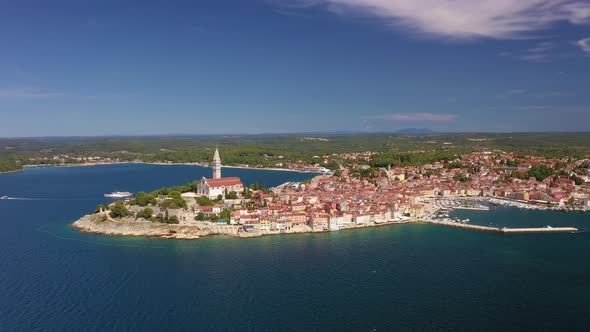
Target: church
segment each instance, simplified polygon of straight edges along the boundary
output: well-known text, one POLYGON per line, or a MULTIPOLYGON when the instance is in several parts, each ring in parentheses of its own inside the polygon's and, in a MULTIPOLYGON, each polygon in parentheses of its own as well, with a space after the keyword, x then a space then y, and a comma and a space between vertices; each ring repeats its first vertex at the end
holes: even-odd
POLYGON ((220 195, 225 196, 225 193, 233 191, 240 194, 244 189, 243 183, 239 177, 221 177, 221 161, 218 149, 216 148, 213 159, 212 164, 213 173, 211 178, 207 178, 203 177, 197 187, 197 194, 204 196, 206 196, 211 199, 215 199, 220 195))

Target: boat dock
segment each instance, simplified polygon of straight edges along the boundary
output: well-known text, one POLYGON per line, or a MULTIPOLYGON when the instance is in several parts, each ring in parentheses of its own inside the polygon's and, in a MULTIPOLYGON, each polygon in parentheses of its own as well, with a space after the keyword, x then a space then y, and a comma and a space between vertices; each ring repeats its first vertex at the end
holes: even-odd
POLYGON ((423 220, 419 221, 422 222, 452 227, 470 229, 482 231, 494 232, 503 233, 553 233, 576 232, 579 230, 574 227, 542 227, 520 228, 502 228, 469 224, 458 223, 452 222, 443 221, 423 220))

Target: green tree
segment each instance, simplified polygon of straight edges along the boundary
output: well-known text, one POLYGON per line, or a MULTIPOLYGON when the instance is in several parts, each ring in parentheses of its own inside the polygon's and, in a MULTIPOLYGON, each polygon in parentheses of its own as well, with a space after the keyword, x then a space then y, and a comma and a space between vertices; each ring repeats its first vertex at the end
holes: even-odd
POLYGON ((574 180, 575 185, 582 185, 584 181, 583 180, 582 178, 575 176, 577 175, 573 175, 569 177, 572 180, 574 180))
POLYGON ((519 164, 520 163, 516 160, 506 160, 506 166, 511 167, 517 167, 519 164))
POLYGON ((534 177, 539 181, 541 181, 554 174, 553 170, 547 166, 543 164, 539 164, 539 165, 532 166, 527 173, 529 177, 534 177))
POLYGON ((131 215, 131 213, 126 207, 122 201, 118 201, 112 206, 110 216, 113 218, 122 218, 131 215))
POLYGON ((259 183, 253 183, 250 185, 250 189, 254 191, 259 190, 261 190, 265 188, 259 183))
POLYGON ((229 224, 230 219, 230 215, 231 211, 228 209, 224 209, 220 212, 219 217, 220 219, 224 219, 228 221, 229 224))
POLYGON ((98 213, 102 211, 106 211, 108 209, 102 204, 100 204, 96 207, 95 212, 96 213, 98 213))
POLYGON ((147 205, 151 204, 155 205, 156 203, 156 199, 153 194, 148 194, 144 192, 140 192, 136 194, 135 200, 136 204, 143 207, 147 206, 147 205))
POLYGON ((226 194, 226 199, 237 199, 238 197, 236 192, 235 191, 231 191, 226 194))
POLYGON ((464 165, 462 163, 458 162, 452 162, 450 163, 445 166, 447 169, 460 168, 464 168, 464 165))
POLYGON ((163 208, 177 209, 182 208, 187 208, 187 204, 185 200, 181 197, 181 193, 178 191, 170 191, 168 194, 168 198, 159 203, 159 206, 163 208))
POLYGON ((463 174, 458 174, 453 177, 453 179, 456 181, 463 182, 467 182, 471 180, 471 178, 470 177, 463 174))
POLYGON ((205 219, 205 214, 203 212, 199 212, 195 217, 195 220, 198 221, 204 221, 205 219))
POLYGON ((208 198, 204 196, 200 196, 196 198, 196 202, 200 205, 198 206, 213 206, 214 204, 215 203, 208 198))
POLYGON ((153 213, 153 209, 152 209, 148 207, 142 210, 137 213, 137 217, 142 218, 148 220, 152 217, 153 213))

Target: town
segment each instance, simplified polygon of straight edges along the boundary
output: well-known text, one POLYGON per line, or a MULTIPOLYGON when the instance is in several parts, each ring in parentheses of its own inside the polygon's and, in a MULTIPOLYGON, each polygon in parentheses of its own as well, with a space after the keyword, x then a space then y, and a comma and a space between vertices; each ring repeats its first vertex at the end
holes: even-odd
POLYGON ((551 209, 567 211, 590 211, 590 160, 569 158, 551 159, 541 157, 521 156, 500 151, 485 151, 463 154, 452 160, 445 160, 420 166, 373 168, 365 164, 375 154, 371 153, 346 154, 345 158, 354 159, 353 163, 327 174, 323 174, 301 183, 290 182, 268 189, 255 184, 249 187, 244 186, 239 177, 221 177, 221 157, 216 148, 211 166, 213 170, 212 178, 203 178, 190 185, 162 189, 152 193, 139 193, 133 198, 98 207, 96 212, 112 221, 141 222, 149 221, 155 224, 176 224, 210 229, 212 233, 229 233, 247 236, 288 233, 321 232, 414 221, 433 222, 445 224, 467 224, 468 220, 450 219, 447 213, 453 209, 487 210, 490 205, 507 205, 533 209, 551 209))

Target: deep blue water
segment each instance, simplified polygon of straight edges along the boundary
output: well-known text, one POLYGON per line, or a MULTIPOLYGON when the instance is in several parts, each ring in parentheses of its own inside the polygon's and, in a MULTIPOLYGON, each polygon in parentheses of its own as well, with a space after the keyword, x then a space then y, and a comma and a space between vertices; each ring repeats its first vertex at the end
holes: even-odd
MULTIPOLYGON (((117 237, 78 233, 67 225, 103 201, 102 194, 118 189, 137 192, 192 181, 210 173, 210 169, 188 166, 118 165, 112 166, 28 169, 21 173, 0 175, 0 194, 31 200, 0 200, 0 330, 24 330, 114 331, 127 330, 154 331, 171 330, 388 331, 416 330, 471 331, 586 331, 590 329, 590 233, 556 234, 503 235, 425 225, 400 225, 350 231, 243 239, 217 237, 188 241, 117 237)), ((589 215, 498 208, 489 212, 460 212, 475 223, 506 222, 510 225, 563 224, 588 228, 589 215)), ((224 175, 238 175, 247 183, 258 182, 273 186, 289 180, 301 180, 311 175, 293 173, 231 169, 224 169, 224 175)))

